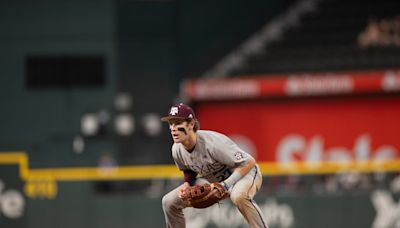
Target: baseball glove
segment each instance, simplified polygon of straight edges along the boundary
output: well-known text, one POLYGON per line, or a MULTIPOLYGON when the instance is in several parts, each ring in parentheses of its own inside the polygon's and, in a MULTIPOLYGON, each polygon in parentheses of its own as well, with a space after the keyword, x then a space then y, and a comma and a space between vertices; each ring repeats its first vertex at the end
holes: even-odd
POLYGON ((192 186, 186 189, 186 192, 187 200, 192 207, 197 208, 205 208, 210 206, 230 196, 229 195, 229 194, 225 189, 220 183, 216 182, 211 184, 207 183, 200 185, 198 185, 192 186))

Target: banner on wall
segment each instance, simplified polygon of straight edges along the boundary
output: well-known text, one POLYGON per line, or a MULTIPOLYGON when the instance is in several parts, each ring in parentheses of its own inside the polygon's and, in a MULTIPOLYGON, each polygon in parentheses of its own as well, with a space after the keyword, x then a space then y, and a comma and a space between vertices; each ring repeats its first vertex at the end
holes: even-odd
POLYGON ((398 137, 400 126, 400 97, 379 97, 367 98, 356 97, 343 99, 344 98, 283 100, 268 102, 247 102, 199 103, 196 107, 197 114, 201 123, 202 129, 207 129, 219 131, 231 137, 244 149, 253 154, 260 162, 281 162, 304 161, 310 162, 321 161, 360 161, 398 159, 400 155, 400 141, 398 137))
POLYGON ((181 94, 186 100, 193 101, 221 100, 244 99, 270 98, 275 97, 291 97, 314 96, 354 94, 379 93, 400 92, 400 70, 378 70, 376 71, 357 71, 335 72, 294 74, 280 75, 259 75, 251 77, 219 78, 189 80, 184 82, 182 86, 181 94))

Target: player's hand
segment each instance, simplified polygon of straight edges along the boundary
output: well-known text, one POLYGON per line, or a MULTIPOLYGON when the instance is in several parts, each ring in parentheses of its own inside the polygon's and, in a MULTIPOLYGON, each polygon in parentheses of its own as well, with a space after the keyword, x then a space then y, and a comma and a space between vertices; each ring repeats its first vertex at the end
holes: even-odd
POLYGON ((189 183, 185 182, 185 183, 181 185, 180 189, 178 191, 178 197, 184 201, 188 199, 189 196, 187 194, 187 190, 186 192, 187 188, 191 187, 190 186, 189 183))

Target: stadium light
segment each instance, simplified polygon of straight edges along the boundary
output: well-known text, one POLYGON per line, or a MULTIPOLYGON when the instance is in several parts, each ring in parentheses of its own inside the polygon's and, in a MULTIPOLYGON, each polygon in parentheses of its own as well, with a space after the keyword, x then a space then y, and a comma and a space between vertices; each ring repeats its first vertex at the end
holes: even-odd
POLYGON ((147 113, 149 114, 145 114, 142 118, 142 126, 144 131, 146 135, 151 136, 153 137, 158 135, 161 133, 162 127, 160 119, 161 118, 159 114, 155 113, 147 113))
POLYGON ((122 136, 128 136, 132 134, 135 130, 135 121, 133 116, 129 114, 119 114, 114 118, 115 129, 118 134, 122 136))
POLYGON ((117 94, 114 100, 114 103, 116 110, 121 111, 126 111, 132 108, 132 98, 130 94, 126 93, 120 93, 118 94, 117 94))
POLYGON ((99 130, 99 120, 97 115, 92 113, 87 113, 89 114, 84 114, 81 119, 81 131, 84 136, 93 136, 97 134, 99 130))

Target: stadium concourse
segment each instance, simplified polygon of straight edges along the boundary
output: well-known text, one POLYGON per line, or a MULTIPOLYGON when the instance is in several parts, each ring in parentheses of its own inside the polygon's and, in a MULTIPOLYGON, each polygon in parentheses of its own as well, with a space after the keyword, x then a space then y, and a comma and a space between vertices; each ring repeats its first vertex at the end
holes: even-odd
MULTIPOLYGON (((250 2, 243 0, 200 1, 154 0, 56 1, 0 1, 0 99, 1 103, 0 122, 0 227, 19 228, 80 228, 165 227, 161 202, 164 195, 182 183, 183 175, 176 166, 171 155, 172 142, 168 126, 159 120, 173 104, 184 102, 193 107, 202 129, 218 131, 228 136, 245 151, 255 158, 262 174, 263 183, 255 199, 270 228, 284 227, 299 228, 341 227, 346 228, 391 228, 400 226, 400 144, 398 137, 400 106, 400 2, 396 0, 259 0, 250 2)), ((229 199, 205 209, 184 209, 187 228, 246 227, 246 222, 229 199)))

